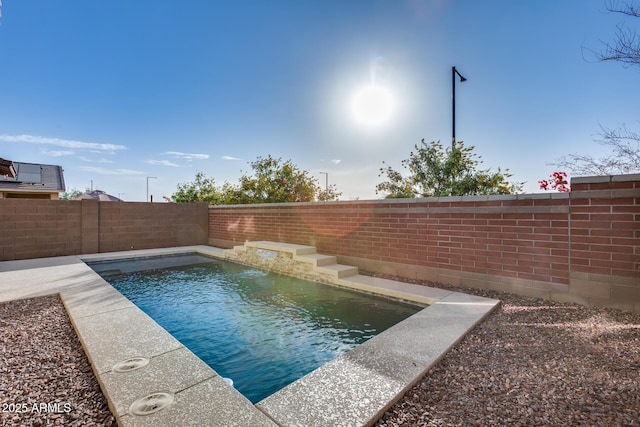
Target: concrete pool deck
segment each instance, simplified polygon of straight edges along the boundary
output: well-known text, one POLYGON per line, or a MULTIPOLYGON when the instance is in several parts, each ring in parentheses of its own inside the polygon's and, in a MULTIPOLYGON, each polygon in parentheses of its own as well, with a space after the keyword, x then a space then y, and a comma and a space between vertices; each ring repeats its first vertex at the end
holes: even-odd
POLYGON ((221 377, 91 269, 84 262, 197 252, 219 258, 225 258, 224 250, 208 246, 182 247, 0 262, 0 302, 53 294, 60 295, 112 411, 121 426, 365 426, 371 424, 415 383, 459 340, 498 305, 499 301, 450 291, 354 274, 339 279, 341 285, 431 305, 361 345, 319 368, 255 405, 226 383, 221 377), (147 410, 149 415, 136 415, 138 409, 147 410), (115 369, 123 362, 125 369, 115 369), (166 401, 166 408, 157 410, 166 401))

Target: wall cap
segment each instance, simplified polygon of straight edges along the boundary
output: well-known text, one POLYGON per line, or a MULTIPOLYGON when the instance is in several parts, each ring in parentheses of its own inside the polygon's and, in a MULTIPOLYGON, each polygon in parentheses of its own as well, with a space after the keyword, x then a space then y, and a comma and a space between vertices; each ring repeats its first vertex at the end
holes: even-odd
POLYGON ((611 175, 593 176, 589 176, 571 177, 571 184, 603 183, 617 182, 640 181, 640 174, 623 174, 621 175, 611 175))
POLYGON ((471 202, 487 202, 531 200, 560 200, 570 198, 569 193, 526 193, 511 195, 460 196, 413 198, 370 199, 362 200, 347 200, 316 202, 295 202, 273 203, 240 204, 228 205, 209 205, 209 209, 228 209, 247 208, 254 209, 264 207, 264 208, 279 207, 299 207, 312 206, 316 207, 325 206, 347 205, 370 204, 387 204, 391 205, 398 204, 440 203, 471 202))

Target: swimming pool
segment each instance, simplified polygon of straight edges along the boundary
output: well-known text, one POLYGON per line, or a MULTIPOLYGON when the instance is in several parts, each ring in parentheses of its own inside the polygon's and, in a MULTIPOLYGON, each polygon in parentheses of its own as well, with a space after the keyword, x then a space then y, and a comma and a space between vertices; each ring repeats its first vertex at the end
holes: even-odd
POLYGON ((415 313, 423 307, 358 292, 262 271, 221 260, 194 254, 89 263, 92 268, 222 376, 232 379, 236 388, 254 403, 259 401, 322 365, 415 313))

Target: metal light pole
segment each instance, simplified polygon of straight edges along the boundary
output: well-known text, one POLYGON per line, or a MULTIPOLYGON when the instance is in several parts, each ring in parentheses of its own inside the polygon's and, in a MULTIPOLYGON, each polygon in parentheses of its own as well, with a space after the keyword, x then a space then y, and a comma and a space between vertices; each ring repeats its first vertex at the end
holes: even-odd
POLYGON ((326 175, 325 186, 325 191, 328 191, 328 172, 319 172, 320 174, 324 174, 326 175))
POLYGON ((461 83, 466 81, 467 79, 464 77, 457 71, 455 65, 452 68, 452 148, 454 148, 456 139, 455 138, 455 93, 456 73, 459 77, 461 83))
POLYGON ((151 177, 147 176, 146 178, 147 188, 147 195, 146 200, 148 203, 149 199, 149 179, 157 179, 157 177, 151 177))

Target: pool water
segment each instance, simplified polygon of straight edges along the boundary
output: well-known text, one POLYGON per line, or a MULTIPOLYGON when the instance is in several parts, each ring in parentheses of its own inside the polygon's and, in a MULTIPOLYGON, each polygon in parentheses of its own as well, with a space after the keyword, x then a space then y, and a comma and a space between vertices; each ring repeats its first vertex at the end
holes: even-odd
POLYGON ((384 298, 259 270, 229 262, 197 255, 178 256, 94 263, 89 264, 111 284, 223 377, 231 378, 237 390, 256 403, 315 369, 422 309, 422 307, 384 298))

